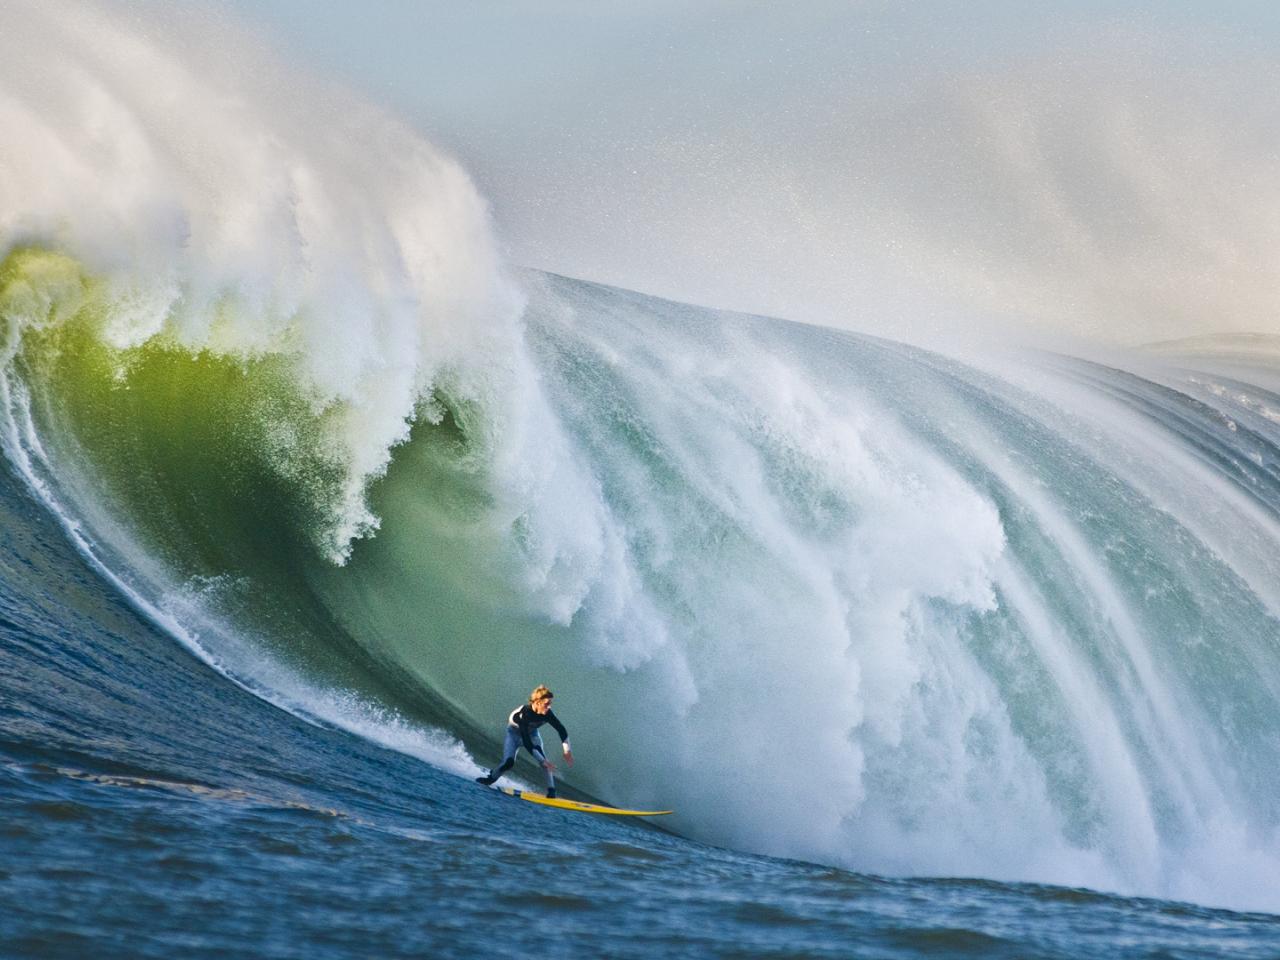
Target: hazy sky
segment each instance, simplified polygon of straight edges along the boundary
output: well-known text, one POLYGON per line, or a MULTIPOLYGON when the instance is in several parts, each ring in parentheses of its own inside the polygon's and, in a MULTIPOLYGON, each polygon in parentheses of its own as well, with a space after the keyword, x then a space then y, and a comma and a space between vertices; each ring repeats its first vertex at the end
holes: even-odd
POLYGON ((382 2, 320 5, 304 0, 208 0, 263 30, 283 55, 385 104, 463 162, 491 202, 510 260, 687 300, 890 333, 917 332, 975 316, 1135 341, 1233 329, 1275 330, 1280 287, 1280 96, 1280 4, 1110 3, 647 2, 382 2))

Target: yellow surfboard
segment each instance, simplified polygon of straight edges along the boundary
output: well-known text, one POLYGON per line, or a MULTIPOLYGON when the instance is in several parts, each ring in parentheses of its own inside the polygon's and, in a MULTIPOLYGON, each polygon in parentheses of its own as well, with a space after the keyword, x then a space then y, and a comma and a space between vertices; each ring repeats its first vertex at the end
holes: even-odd
POLYGON ((501 792, 514 797, 538 804, 576 811, 600 814, 628 816, 654 816, 672 814, 673 810, 646 811, 622 809, 558 798, 552 798, 507 787, 500 787, 501 792))

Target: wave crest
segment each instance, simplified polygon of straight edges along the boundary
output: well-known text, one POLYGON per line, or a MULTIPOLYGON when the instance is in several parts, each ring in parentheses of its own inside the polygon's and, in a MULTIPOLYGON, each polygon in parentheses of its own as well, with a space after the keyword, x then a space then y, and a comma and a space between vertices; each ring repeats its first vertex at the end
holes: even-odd
POLYGON ((312 407, 326 415, 335 456, 345 462, 346 481, 327 536, 329 554, 339 562, 349 554, 350 541, 377 527, 363 497, 369 479, 385 470, 391 447, 405 438, 415 408, 440 380, 480 357, 501 376, 516 345, 521 299, 497 255, 486 205, 462 168, 384 112, 283 67, 224 25, 167 19, 151 34, 91 7, 32 3, 12 18, 0 42, 0 121, 9 140, 24 145, 7 160, 0 178, 0 252, 35 247, 64 254, 79 263, 78 270, 24 257, 16 261, 37 317, 7 293, 10 344, 20 339, 25 326, 75 314, 84 307, 75 286, 92 286, 104 344, 125 351, 161 338, 189 351, 248 361, 267 356, 287 359, 312 407))

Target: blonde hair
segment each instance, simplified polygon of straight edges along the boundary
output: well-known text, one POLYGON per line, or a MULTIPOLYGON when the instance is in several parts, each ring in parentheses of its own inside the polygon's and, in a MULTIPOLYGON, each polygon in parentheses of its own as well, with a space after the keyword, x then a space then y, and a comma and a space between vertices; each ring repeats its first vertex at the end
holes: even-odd
POLYGON ((551 699, 555 696, 550 689, 544 685, 539 685, 530 693, 529 702, 532 704, 544 699, 551 699))

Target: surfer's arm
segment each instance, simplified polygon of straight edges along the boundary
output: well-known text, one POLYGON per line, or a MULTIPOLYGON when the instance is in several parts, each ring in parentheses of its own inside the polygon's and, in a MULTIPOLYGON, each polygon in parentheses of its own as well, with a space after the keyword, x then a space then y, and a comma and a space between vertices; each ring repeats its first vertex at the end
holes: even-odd
POLYGON ((571 767, 573 763, 572 753, 566 728, 550 710, 545 716, 546 721, 555 729, 562 742, 562 749, 565 759, 571 767))
POLYGON ((555 768, 538 745, 530 739, 526 731, 525 736, 527 748, 536 761, 545 769, 552 772, 555 768))

